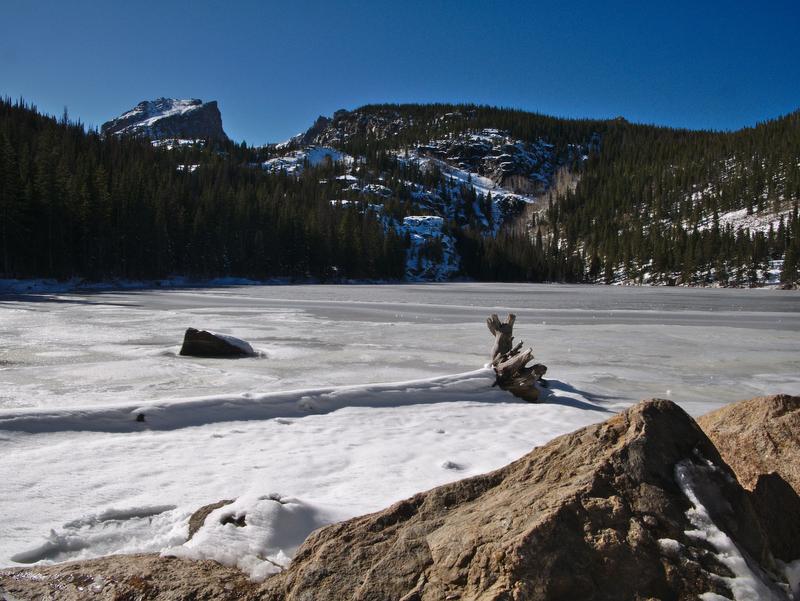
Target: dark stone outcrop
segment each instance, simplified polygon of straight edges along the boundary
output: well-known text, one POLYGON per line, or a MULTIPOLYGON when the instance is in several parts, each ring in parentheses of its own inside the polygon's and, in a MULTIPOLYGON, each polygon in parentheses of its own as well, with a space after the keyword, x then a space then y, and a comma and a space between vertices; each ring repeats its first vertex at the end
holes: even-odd
POLYGON ((253 356, 255 353, 248 343, 234 338, 203 330, 198 330, 194 328, 187 328, 179 355, 203 357, 244 357, 253 356))
POLYGON ((160 98, 153 101, 143 101, 129 111, 118 117, 103 124, 100 131, 104 135, 128 135, 140 137, 147 137, 153 140, 176 139, 200 139, 227 140, 227 136, 223 130, 221 114, 215 100, 205 103, 198 99, 183 100, 160 98))
POLYGON ((299 136, 296 140, 298 144, 303 146, 312 145, 317 137, 323 133, 330 125, 332 121, 330 118, 323 116, 319 116, 312 126, 305 132, 299 136))

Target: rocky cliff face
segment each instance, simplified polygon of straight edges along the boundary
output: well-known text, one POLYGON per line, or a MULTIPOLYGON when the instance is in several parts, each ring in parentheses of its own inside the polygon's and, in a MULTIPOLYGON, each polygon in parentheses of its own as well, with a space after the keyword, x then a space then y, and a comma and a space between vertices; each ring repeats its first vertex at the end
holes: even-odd
POLYGON ((367 135, 382 139, 395 135, 410 125, 411 121, 398 111, 390 109, 383 109, 376 111, 365 112, 358 110, 354 111, 340 110, 336 111, 331 118, 320 117, 310 129, 298 140, 304 144, 314 144, 326 146, 339 146, 345 143, 355 136, 367 135))
POLYGON ((789 584, 770 535, 759 498, 741 486, 709 438, 686 413, 670 401, 646 401, 604 422, 556 439, 498 471, 446 485, 404 500, 381 512, 322 528, 307 538, 288 569, 258 585, 239 579, 235 572, 207 562, 194 563, 151 556, 116 557, 42 568, 0 571, 0 597, 29 599, 58 591, 62 599, 79 598, 76 587, 100 586, 99 591, 118 599, 258 599, 276 601, 349 599, 363 601, 492 600, 599 600, 792 599, 798 583, 789 584))
POLYGON ((495 183, 516 193, 529 194, 539 194, 548 188, 554 172, 555 158, 552 145, 542 140, 534 144, 515 140, 499 130, 488 129, 473 133, 454 135, 416 147, 416 152, 421 156, 428 156, 454 165, 460 169, 489 178, 495 183))
POLYGON ((153 140, 178 139, 212 139, 223 140, 228 138, 222 128, 222 119, 216 100, 204 103, 199 99, 190 99, 186 100, 161 98, 153 101, 143 101, 131 110, 116 118, 103 124, 101 129, 102 135, 129 135, 149 138, 153 140))

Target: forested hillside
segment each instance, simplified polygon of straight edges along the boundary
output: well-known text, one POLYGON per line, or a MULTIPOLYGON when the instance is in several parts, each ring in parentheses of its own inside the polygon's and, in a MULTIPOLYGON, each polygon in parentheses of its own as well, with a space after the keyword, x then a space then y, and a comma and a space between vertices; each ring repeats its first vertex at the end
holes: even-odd
POLYGON ((120 136, 104 138, 77 123, 41 116, 31 107, 5 100, 0 105, 0 271, 7 277, 155 278, 177 273, 201 277, 232 275, 262 278, 273 276, 297 277, 402 278, 404 240, 384 228, 373 214, 337 209, 328 202, 329 191, 323 181, 333 166, 320 166, 313 176, 298 180, 281 174, 271 175, 247 166, 252 151, 229 143, 199 144, 179 151, 153 147, 149 142, 120 136))
MULTIPOLYGON (((429 140, 454 137, 491 128, 506 132, 509 138, 530 142, 543 140, 552 146, 546 194, 539 194, 520 217, 491 237, 473 228, 459 229, 463 272, 478 279, 498 279, 753 285, 771 281, 796 282, 800 238, 797 205, 800 194, 800 112, 733 133, 688 131, 627 123, 624 119, 604 121, 558 119, 520 111, 482 107, 438 105, 381 105, 365 107, 349 113, 338 113, 312 141, 338 147, 381 164, 387 156, 401 159, 409 148, 425 148, 429 140)), ((464 157, 442 157, 441 163, 458 164, 464 157)))
POLYGON ((465 105, 376 105, 319 119, 309 131, 279 145, 252 147, 223 140, 150 140, 89 132, 79 123, 39 115, 33 107, 7 100, 0 103, 0 274, 4 277, 160 278, 168 275, 312 278, 330 281, 346 279, 438 280, 460 277, 489 280, 745 285, 797 282, 800 238, 797 203, 800 196, 800 112, 733 133, 683 131, 612 120, 565 120, 521 111, 465 105))

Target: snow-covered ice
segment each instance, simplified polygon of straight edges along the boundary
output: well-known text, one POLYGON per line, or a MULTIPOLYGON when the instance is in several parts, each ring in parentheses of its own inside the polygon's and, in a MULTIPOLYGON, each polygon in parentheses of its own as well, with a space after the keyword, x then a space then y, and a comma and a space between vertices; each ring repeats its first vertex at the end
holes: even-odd
POLYGON ((305 534, 322 524, 380 509, 415 492, 502 466, 557 435, 600 420, 644 397, 671 397, 695 415, 734 400, 770 393, 800 393, 797 368, 800 297, 791 292, 758 290, 666 289, 452 283, 437 284, 322 286, 268 286, 74 293, 29 291, 0 296, 0 510, 0 565, 82 558, 115 552, 152 551, 218 558, 261 577, 287 560, 305 534), (492 341, 483 321, 490 312, 518 314, 515 332, 550 369, 546 403, 528 405, 493 387, 491 372, 482 368, 492 341), (180 357, 178 351, 184 330, 192 325, 250 341, 258 357, 234 360, 180 357), (237 499, 227 510, 244 513, 246 525, 221 524, 222 510, 187 544, 188 518, 196 508, 222 499, 237 499), (291 514, 284 531, 274 519, 291 514))

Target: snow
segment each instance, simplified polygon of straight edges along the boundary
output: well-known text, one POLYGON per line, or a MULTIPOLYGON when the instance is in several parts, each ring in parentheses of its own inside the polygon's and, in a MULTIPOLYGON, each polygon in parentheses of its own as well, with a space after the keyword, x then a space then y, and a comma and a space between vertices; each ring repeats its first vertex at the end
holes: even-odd
POLYGON ((239 338, 229 335, 213 331, 207 330, 208 333, 223 340, 229 344, 239 349, 246 354, 250 356, 254 356, 257 354, 249 343, 239 338))
MULTIPOLYGON (((494 232, 498 230, 503 218, 503 205, 518 203, 532 204, 536 202, 536 197, 515 193, 497 184, 489 178, 474 172, 457 167, 438 159, 422 156, 415 151, 397 153, 398 161, 415 163, 423 170, 429 170, 434 166, 438 167, 447 178, 447 192, 450 197, 459 195, 462 186, 473 188, 478 195, 486 197, 490 193, 493 201, 492 209, 493 213, 494 232)), ((413 195, 418 201, 440 203, 439 191, 434 190, 426 190, 412 182, 413 195)), ((443 210, 452 212, 452 208, 443 207, 443 210)), ((480 208, 475 212, 480 215, 480 208)), ((484 220, 488 226, 488 220, 484 220)))
POLYGON ((331 522, 332 518, 319 509, 294 498, 282 497, 277 493, 261 496, 245 495, 231 503, 215 510, 207 517, 202 528, 186 543, 164 549, 161 554, 191 559, 211 559, 228 566, 235 566, 250 574, 253 580, 260 581, 288 566, 291 558, 310 532, 331 522), (233 520, 244 520, 244 526, 235 524, 233 520))
POLYGON ((135 117, 135 122, 116 133, 120 135, 133 133, 150 128, 159 121, 166 118, 188 113, 203 107, 202 101, 198 99, 177 99, 161 98, 154 101, 146 101, 141 103, 136 107, 120 116, 117 120, 123 120, 135 117))
POLYGON ((361 190, 362 193, 369 194, 373 194, 378 196, 389 197, 392 193, 391 189, 383 185, 379 184, 366 184, 361 190))
MULTIPOLYGON (((353 157, 333 148, 325 147, 310 146, 304 149, 292 151, 284 155, 264 161, 261 165, 262 169, 272 172, 282 172, 297 175, 303 171, 305 162, 310 166, 317 166, 321 164, 326 160, 330 160, 335 163, 341 163, 347 165, 352 165, 354 161, 353 157)), ((352 180, 356 180, 355 176, 349 176, 352 180)))
POLYGON ((333 199, 329 201, 331 205, 343 208, 353 207, 357 208, 360 212, 371 211, 379 215, 384 224, 388 226, 388 218, 383 215, 384 206, 380 204, 368 203, 345 199, 333 199))
POLYGON ((787 564, 783 564, 783 569, 788 585, 790 594, 793 595, 793 599, 800 599, 800 558, 799 558, 787 564))
POLYGON ((491 368, 483 368, 476 371, 422 380, 360 386, 348 386, 255 394, 228 395, 127 404, 115 404, 111 406, 81 406, 72 408, 22 409, 7 409, 0 412, 0 431, 34 433, 79 431, 112 432, 141 432, 151 430, 170 430, 233 421, 244 421, 302 417, 313 414, 325 414, 347 407, 395 407, 434 403, 444 403, 475 399, 485 402, 509 400, 506 393, 492 388, 494 377, 491 368), (140 416, 145 416, 143 421, 136 420, 140 416))
MULTIPOLYGON (((782 218, 785 222, 790 217, 792 210, 788 209, 775 213, 770 211, 760 214, 755 212, 749 215, 746 208, 723 213, 719 215, 719 226, 724 229, 725 227, 730 225, 734 231, 748 229, 751 233, 760 232, 768 232, 771 226, 776 232, 782 218)), ((698 225, 698 230, 702 231, 713 228, 713 219, 709 217, 698 225)))
POLYGON ((719 491, 708 491, 709 487, 713 487, 704 474, 704 470, 717 470, 714 466, 699 467, 687 459, 675 466, 675 476, 680 489, 693 506, 685 513, 696 529, 685 533, 690 537, 705 541, 715 549, 717 559, 733 573, 733 577, 721 578, 731 590, 734 595, 734 601, 779 601, 786 598, 778 593, 768 583, 769 578, 758 567, 752 559, 748 560, 744 553, 728 535, 715 524, 700 497, 701 492, 719 495, 719 491))
POLYGON ((682 545, 677 540, 666 538, 657 539, 657 543, 664 554, 668 556, 676 556, 680 553, 682 549, 682 545))
POLYGON ((246 568, 256 580, 291 557, 298 540, 320 525, 378 510, 422 490, 500 467, 560 434, 602 420, 642 398, 667 396, 696 416, 733 400, 778 392, 800 394, 796 363, 799 328, 797 294, 782 291, 627 288, 498 284, 434 284, 322 286, 251 286, 198 289, 36 292, 17 282, 22 293, 0 295, 0 509, 0 565, 69 560, 120 552, 161 552, 211 557, 246 568), (533 346, 537 359, 550 367, 544 404, 526 404, 492 386, 492 373, 483 367, 491 340, 483 322, 489 313, 517 313, 516 338, 533 346), (205 328, 250 341, 258 356, 234 360, 180 357, 178 350, 186 326, 205 328), (187 543, 189 516, 199 507, 222 499, 237 500, 229 510, 244 514, 245 526, 219 523, 226 511, 214 512, 192 542, 187 543))
POLYGON ((206 141, 203 139, 192 139, 170 138, 163 139, 156 139, 151 141, 152 146, 158 148, 163 148, 167 150, 173 150, 173 149, 185 146, 194 146, 203 147, 206 141))
POLYGON ((459 271, 459 261, 454 238, 444 232, 444 221, 442 217, 436 216, 407 216, 396 228, 399 234, 409 236, 411 245, 407 252, 406 265, 406 279, 410 281, 444 281, 459 271), (440 243, 442 248, 442 257, 441 261, 422 256, 425 246, 434 241, 440 243))
MULTIPOLYGON (((15 517, 30 516, 15 525, 2 540, 4 562, 64 561, 113 552, 160 552, 189 557, 208 557, 248 570, 255 580, 267 575, 273 564, 284 565, 302 539, 321 525, 379 509, 423 489, 499 467, 558 434, 609 415, 607 407, 586 408, 556 404, 538 407, 524 404, 490 386, 491 379, 482 386, 488 395, 471 392, 469 386, 446 386, 431 381, 428 392, 415 395, 421 404, 404 406, 402 398, 413 398, 397 386, 372 395, 378 407, 347 407, 331 413, 264 420, 223 422, 138 433, 60 432, 32 434, 4 431, 4 450, 13 451, 14 465, 25 462, 24 473, 7 464, 0 471, 9 488, 3 508, 15 517), (245 514, 246 526, 222 525, 217 518, 225 512, 212 513, 194 539, 186 543, 188 516, 201 505, 223 498, 237 498, 236 511, 245 514), (98 516, 106 506, 128 509, 129 519, 101 520, 98 516), (175 508, 143 518, 149 508, 167 498, 175 508), (269 497, 292 498, 291 506, 277 506, 269 497), (447 395, 460 401, 438 403, 447 395), (35 540, 51 529, 42 543, 35 540)), ((567 403, 574 393, 557 391, 555 395, 567 403)))

